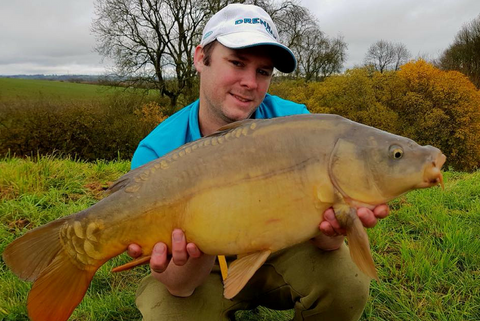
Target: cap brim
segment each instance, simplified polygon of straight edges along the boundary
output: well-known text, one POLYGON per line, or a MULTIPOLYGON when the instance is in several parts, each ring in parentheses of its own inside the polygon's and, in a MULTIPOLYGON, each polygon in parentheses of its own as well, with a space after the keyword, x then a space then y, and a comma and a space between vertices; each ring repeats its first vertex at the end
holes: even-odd
POLYGON ((231 49, 241 49, 259 46, 271 46, 273 56, 272 58, 275 68, 282 72, 287 73, 293 72, 296 68, 296 59, 292 51, 287 47, 277 42, 270 37, 262 33, 245 31, 243 32, 239 32, 218 36, 217 39, 222 45, 231 49))

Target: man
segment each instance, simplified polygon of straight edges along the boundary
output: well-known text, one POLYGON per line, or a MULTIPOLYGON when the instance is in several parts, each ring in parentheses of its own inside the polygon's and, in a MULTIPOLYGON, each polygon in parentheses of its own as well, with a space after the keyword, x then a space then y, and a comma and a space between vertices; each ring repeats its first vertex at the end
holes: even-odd
MULTIPOLYGON (((137 293, 137 305, 145 320, 231 320, 235 311, 241 309, 249 309, 262 305, 275 309, 295 309, 295 320, 357 320, 363 311, 368 295, 369 281, 356 267, 350 259, 348 251, 344 243, 344 232, 336 221, 333 210, 327 210, 319 227, 321 234, 311 241, 273 254, 234 299, 228 301, 222 297, 223 285, 213 256, 205 255, 194 244, 186 242, 185 236, 179 228, 172 232, 172 261, 167 256, 167 246, 161 242, 155 245, 150 263, 152 274, 143 280, 137 293)), ((141 142, 132 160, 132 168, 140 166, 186 143, 212 133, 232 122, 249 118, 267 118, 304 113, 308 113, 305 106, 291 102, 266 94, 275 68, 283 72, 292 72, 296 66, 295 56, 288 48, 279 43, 277 30, 268 14, 260 8, 252 5, 232 4, 219 11, 206 25, 200 45, 195 49, 194 64, 200 76, 200 98, 163 122, 141 142)), ((365 227, 373 227, 378 219, 388 215, 388 206, 382 205, 371 211, 367 209, 359 209, 358 214, 365 227)), ((129 248, 129 255, 136 257, 142 253, 138 245, 132 244, 129 248)))

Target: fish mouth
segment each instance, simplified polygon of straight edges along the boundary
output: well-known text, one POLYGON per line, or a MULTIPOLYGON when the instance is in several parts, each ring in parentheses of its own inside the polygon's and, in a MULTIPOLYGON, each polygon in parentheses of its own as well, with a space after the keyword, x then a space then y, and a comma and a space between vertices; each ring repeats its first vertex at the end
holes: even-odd
POLYGON ((419 187, 422 188, 427 188, 433 186, 440 185, 444 190, 444 185, 443 176, 441 172, 441 169, 446 160, 446 156, 441 152, 437 155, 436 159, 426 166, 424 172, 423 177, 423 181, 419 187))

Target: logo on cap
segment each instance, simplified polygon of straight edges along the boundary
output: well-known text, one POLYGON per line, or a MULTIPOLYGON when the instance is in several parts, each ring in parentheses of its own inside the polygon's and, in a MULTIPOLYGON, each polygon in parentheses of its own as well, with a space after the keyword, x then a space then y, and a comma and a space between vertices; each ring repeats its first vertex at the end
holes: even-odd
POLYGON ((208 32, 204 35, 203 39, 205 39, 210 36, 213 32, 214 31, 210 31, 208 32))
POLYGON ((235 21, 235 25, 244 24, 242 23, 255 24, 260 24, 264 26, 266 31, 270 34, 276 39, 277 39, 272 30, 270 25, 265 21, 260 18, 245 18, 243 19, 239 19, 235 21))

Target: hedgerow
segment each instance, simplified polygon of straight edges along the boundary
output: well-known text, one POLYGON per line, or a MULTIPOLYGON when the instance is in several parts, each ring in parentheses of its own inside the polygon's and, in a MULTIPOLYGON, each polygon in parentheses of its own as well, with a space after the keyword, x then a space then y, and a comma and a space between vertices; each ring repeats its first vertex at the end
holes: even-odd
POLYGON ((76 101, 50 101, 42 99, 34 101, 18 99, 14 102, 0 103, 0 155, 7 155, 23 156, 56 154, 73 156, 87 161, 99 159, 111 160, 116 159, 130 159, 138 144, 164 117, 161 108, 153 102, 144 102, 141 96, 123 94, 119 94, 103 101, 93 101, 89 103, 76 101))

